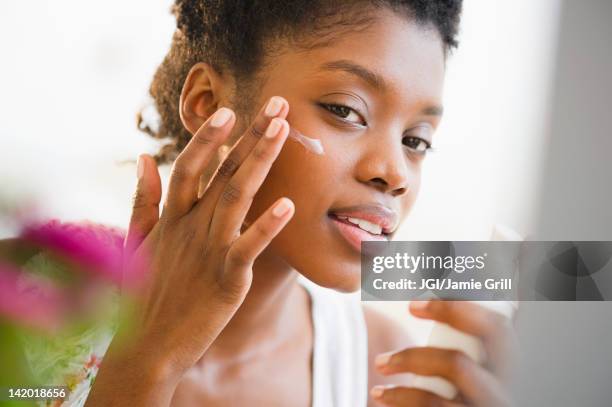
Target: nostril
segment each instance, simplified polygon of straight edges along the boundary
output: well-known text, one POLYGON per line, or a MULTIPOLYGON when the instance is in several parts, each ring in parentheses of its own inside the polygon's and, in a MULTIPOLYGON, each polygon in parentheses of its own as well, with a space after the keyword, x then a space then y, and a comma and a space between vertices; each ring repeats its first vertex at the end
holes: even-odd
POLYGON ((380 178, 374 178, 370 180, 371 183, 378 188, 379 188, 384 191, 385 190, 388 188, 388 184, 384 179, 380 178))
POLYGON ((396 196, 403 195, 407 192, 407 188, 403 187, 399 188, 398 188, 392 192, 396 196))
MULTIPOLYGON (((385 192, 387 192, 390 188, 390 187, 389 183, 382 178, 378 177, 370 180, 370 182, 374 184, 378 187, 385 192)), ((391 193, 394 196, 404 195, 407 192, 408 188, 404 187, 400 187, 392 190, 391 193)))

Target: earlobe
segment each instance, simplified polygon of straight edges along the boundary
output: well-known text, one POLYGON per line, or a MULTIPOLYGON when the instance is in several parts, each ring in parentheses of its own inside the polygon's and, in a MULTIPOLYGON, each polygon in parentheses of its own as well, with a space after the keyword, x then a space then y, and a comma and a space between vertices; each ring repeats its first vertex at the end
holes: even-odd
POLYGON ((200 62, 194 65, 190 70, 183 85, 179 103, 179 114, 184 127, 193 135, 200 127, 218 108, 222 106, 224 98, 224 92, 227 87, 223 76, 219 73, 209 64, 200 62))

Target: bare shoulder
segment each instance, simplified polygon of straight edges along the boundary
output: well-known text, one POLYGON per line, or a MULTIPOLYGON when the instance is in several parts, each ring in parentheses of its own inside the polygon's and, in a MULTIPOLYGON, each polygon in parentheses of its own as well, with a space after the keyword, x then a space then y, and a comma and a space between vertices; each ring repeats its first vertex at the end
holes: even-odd
POLYGON ((386 384, 402 384, 402 378, 397 376, 384 376, 378 373, 374 366, 374 360, 378 354, 391 351, 395 351, 414 346, 415 340, 405 327, 389 316, 374 307, 364 304, 363 309, 368 335, 368 361, 369 371, 368 380, 369 390, 373 385, 386 384))

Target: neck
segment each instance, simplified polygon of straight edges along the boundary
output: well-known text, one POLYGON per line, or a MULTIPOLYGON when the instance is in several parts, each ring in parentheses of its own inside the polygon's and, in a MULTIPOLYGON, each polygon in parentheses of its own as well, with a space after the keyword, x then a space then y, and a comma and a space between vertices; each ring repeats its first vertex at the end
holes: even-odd
POLYGON ((297 315, 303 315, 304 306, 308 303, 306 294, 297 281, 298 273, 286 263, 277 257, 272 257, 269 253, 263 252, 254 263, 252 285, 242 304, 228 324, 205 353, 210 357, 246 359, 262 350, 267 350, 284 343, 291 338, 295 331, 294 327, 303 322, 297 315))

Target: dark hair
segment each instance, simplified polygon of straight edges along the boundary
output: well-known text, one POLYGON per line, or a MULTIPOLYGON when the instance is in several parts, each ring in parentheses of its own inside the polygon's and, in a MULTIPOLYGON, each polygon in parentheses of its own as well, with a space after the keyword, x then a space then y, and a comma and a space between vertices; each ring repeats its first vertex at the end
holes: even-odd
MULTIPOLYGON (((347 30, 366 25, 373 20, 372 13, 364 12, 364 7, 386 7, 403 14, 422 25, 430 25, 438 30, 447 52, 457 46, 457 34, 462 4, 461 0, 237 0, 176 0, 172 8, 177 24, 170 49, 154 76, 149 92, 153 98, 160 119, 157 128, 146 123, 140 113, 138 117, 138 128, 156 138, 171 140, 154 157, 159 164, 172 162, 189 141, 191 135, 182 125, 179 114, 179 99, 183 84, 191 67, 198 62, 206 62, 220 72, 229 72, 241 85, 241 92, 247 92, 248 86, 257 76, 263 66, 264 58, 272 50, 270 45, 277 39, 290 41, 292 45, 311 48, 325 43, 326 36, 336 34, 341 30, 347 30)), ((242 95, 237 100, 249 99, 242 95)))

